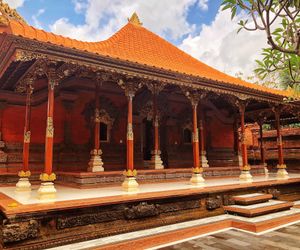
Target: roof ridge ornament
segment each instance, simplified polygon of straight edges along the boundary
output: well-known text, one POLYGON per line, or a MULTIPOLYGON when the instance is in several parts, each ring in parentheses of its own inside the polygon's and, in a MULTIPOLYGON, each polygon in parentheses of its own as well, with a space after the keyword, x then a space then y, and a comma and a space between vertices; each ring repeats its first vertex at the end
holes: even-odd
POLYGON ((19 14, 15 9, 10 8, 8 4, 3 2, 3 0, 0 0, 0 26, 6 26, 9 24, 9 20, 14 19, 12 20, 16 20, 24 24, 28 24, 25 21, 19 14))
POLYGON ((136 12, 135 11, 129 19, 128 17, 128 22, 138 26, 142 26, 143 24, 144 23, 140 22, 140 20, 136 12))

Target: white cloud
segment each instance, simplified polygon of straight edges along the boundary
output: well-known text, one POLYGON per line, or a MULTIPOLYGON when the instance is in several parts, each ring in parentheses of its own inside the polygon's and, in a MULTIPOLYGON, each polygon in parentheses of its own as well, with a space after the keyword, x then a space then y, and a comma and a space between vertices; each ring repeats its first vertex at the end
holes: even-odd
POLYGON ((181 49, 209 65, 234 76, 237 72, 243 72, 244 76, 248 76, 252 75, 253 70, 255 67, 255 59, 260 58, 261 48, 266 47, 266 38, 264 32, 256 31, 258 32, 253 32, 241 31, 238 35, 237 33, 238 25, 237 24, 240 19, 244 17, 243 13, 239 14, 234 20, 231 20, 230 11, 222 11, 220 9, 214 20, 210 25, 202 25, 201 31, 195 35, 190 35, 184 40, 180 46, 181 49))
POLYGON ((36 14, 32 16, 32 19, 34 23, 34 26, 40 29, 44 28, 42 27, 42 23, 38 20, 38 17, 42 15, 45 11, 45 9, 39 9, 37 13, 36 14))
POLYGON ((199 0, 198 2, 198 6, 199 6, 201 10, 208 10, 208 0, 199 0))
MULTIPOLYGON (((188 9, 199 0, 173 0, 171 5, 169 1, 153 0, 142 0, 138 1, 124 0, 74 0, 75 8, 75 12, 80 12, 85 11, 85 23, 80 25, 74 25, 66 18, 62 18, 58 20, 50 26, 52 32, 78 39, 88 41, 97 41, 106 39, 123 26, 127 22, 127 18, 135 11, 137 12, 145 27, 160 35, 170 37, 173 39, 177 39, 193 31, 195 27, 187 22, 188 9)), ((201 0, 202 3, 206 1, 201 0)))
POLYGON ((23 5, 25 1, 26 0, 4 0, 4 2, 8 3, 9 6, 14 9, 19 7, 23 6, 23 5))

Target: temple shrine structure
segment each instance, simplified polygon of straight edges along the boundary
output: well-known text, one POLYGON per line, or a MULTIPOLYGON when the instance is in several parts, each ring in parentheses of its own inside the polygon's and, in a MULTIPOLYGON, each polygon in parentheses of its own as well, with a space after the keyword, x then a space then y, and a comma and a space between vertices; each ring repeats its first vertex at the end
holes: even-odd
MULTIPOLYGON (((45 202, 36 208, 42 212, 46 203, 59 197, 59 185, 65 185, 75 188, 89 188, 113 185, 122 188, 127 193, 138 193, 144 183, 183 180, 194 190, 204 190, 210 177, 231 177, 240 183, 239 188, 251 189, 255 176, 268 176, 270 172, 274 173, 274 184, 289 182, 289 166, 285 165, 284 144, 281 133, 281 125, 300 121, 300 102, 292 99, 291 92, 272 89, 250 83, 223 73, 199 61, 144 27, 136 13, 129 18, 127 24, 107 40, 96 42, 85 42, 65 37, 32 27, 16 12, 0 1, 0 184, 8 184, 18 193, 28 193, 37 186, 37 199, 45 202), (259 145, 256 164, 250 165, 248 160, 249 150, 245 141, 245 127, 246 123, 256 123, 260 125, 259 138, 263 138, 263 123, 273 124, 276 129, 276 167, 267 167, 263 139, 259 145)), ((34 208, 26 204, 26 214, 31 213, 31 220, 38 220, 37 225, 22 219, 28 230, 44 225, 35 216, 34 208)), ((24 210, 12 209, 14 202, 9 202, 11 208, 3 209, 6 219, 11 214, 19 212, 25 214, 24 210)), ((58 219, 55 230, 61 230, 68 227, 68 222, 58 219)), ((53 218, 61 218, 62 214, 53 214, 55 209, 64 210, 56 201, 51 209, 53 218)), ((32 233, 25 236, 22 241, 36 242, 32 233)), ((8 247, 20 241, 4 237, 8 247)), ((54 238, 50 245, 63 243, 54 238)), ((87 202, 83 207, 100 206, 87 202)), ((71 207, 62 215, 67 217, 71 207)), ((77 221, 75 227, 85 225, 77 221)), ((44 246, 39 239, 38 247, 44 246)))

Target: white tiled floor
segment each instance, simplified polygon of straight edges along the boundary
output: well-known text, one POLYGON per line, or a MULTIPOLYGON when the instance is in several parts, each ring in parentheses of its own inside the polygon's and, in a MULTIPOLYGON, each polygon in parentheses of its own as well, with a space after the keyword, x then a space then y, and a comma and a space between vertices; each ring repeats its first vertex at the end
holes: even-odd
MULTIPOLYGON (((79 189, 57 185, 56 186, 57 192, 57 196, 55 201, 78 200, 92 198, 97 198, 113 196, 124 195, 132 195, 122 190, 121 186, 85 189, 79 189)), ((226 185, 241 184, 237 176, 233 178, 215 179, 206 179, 204 187, 198 188, 193 186, 187 181, 180 181, 176 182, 144 184, 140 184, 139 189, 139 193, 147 193, 156 192, 177 190, 192 189, 194 188, 199 189, 205 189, 205 187, 223 186, 226 185)), ((15 192, 15 187, 0 187, 0 192, 1 192, 23 204, 34 204, 43 202, 37 198, 37 192, 38 186, 33 186, 32 192, 19 194, 15 192)), ((276 180, 276 175, 270 175, 268 178, 264 176, 258 176, 253 178, 253 181, 256 182, 271 181, 276 180)), ((300 174, 290 174, 290 178, 300 178, 300 174)))

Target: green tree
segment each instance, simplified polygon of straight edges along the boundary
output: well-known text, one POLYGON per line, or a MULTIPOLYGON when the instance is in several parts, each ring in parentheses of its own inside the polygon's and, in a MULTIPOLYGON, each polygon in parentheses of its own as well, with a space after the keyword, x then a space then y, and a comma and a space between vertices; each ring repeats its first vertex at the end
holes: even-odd
POLYGON ((300 79, 300 0, 222 0, 222 10, 230 9, 232 19, 236 16, 239 11, 243 11, 245 14, 245 18, 239 21, 240 28, 239 28, 238 32, 242 29, 249 31, 264 31, 266 35, 266 39, 269 46, 262 51, 263 59, 256 61, 257 65, 255 72, 262 80, 272 74, 279 78, 280 82, 288 88, 290 87, 299 91, 300 79))

